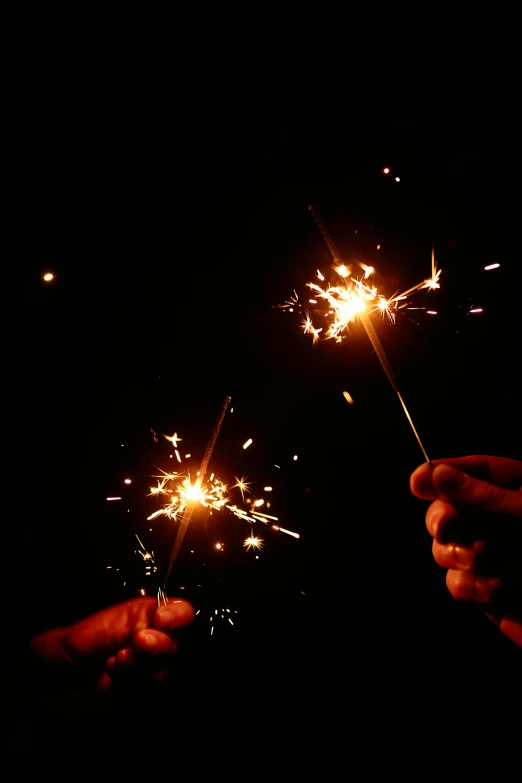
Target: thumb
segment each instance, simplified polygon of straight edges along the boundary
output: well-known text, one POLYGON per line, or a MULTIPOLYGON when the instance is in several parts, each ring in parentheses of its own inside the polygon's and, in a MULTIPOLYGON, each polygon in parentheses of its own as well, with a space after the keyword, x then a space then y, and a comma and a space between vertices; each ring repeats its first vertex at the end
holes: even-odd
POLYGON ((434 468, 432 476, 433 484, 441 499, 456 505, 468 505, 482 510, 511 516, 522 521, 522 493, 504 489, 488 482, 473 478, 448 465, 439 465, 434 468))

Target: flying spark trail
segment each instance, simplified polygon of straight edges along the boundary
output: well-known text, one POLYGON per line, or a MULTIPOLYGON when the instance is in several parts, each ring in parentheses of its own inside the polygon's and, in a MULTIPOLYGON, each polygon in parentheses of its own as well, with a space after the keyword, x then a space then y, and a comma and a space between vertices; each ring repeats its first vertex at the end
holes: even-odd
POLYGON ((272 528, 286 534, 296 538, 300 538, 300 535, 292 531, 290 531, 275 525, 272 525, 272 528))

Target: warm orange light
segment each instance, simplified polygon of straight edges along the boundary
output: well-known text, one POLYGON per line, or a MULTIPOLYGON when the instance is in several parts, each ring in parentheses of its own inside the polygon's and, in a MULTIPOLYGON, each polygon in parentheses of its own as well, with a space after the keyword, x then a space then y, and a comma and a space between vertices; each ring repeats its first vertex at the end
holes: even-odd
POLYGON ((51 273, 47 273, 43 275, 43 280, 46 282, 50 282, 54 279, 54 275, 51 273))
POLYGON ((387 175, 388 174, 390 173, 390 168, 386 167, 383 170, 383 174, 387 175))

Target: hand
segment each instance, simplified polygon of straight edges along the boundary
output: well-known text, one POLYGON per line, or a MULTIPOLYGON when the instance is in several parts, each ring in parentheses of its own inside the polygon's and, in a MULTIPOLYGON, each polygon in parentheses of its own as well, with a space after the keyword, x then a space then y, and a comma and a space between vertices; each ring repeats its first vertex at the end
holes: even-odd
POLYGON ((435 561, 447 570, 446 583, 452 597, 483 607, 504 634, 522 648, 522 463, 512 459, 482 456, 471 456, 434 461, 434 470, 426 462, 411 475, 410 483, 413 494, 420 498, 433 501, 426 514, 426 526, 433 539, 433 553, 435 561))
POLYGON ((134 599, 112 606, 79 621, 68 627, 49 631, 31 640, 31 652, 40 659, 67 667, 73 665, 93 667, 99 672, 98 688, 103 691, 109 690, 114 684, 128 679, 128 675, 146 674, 158 681, 162 681, 168 675, 167 662, 177 652, 178 642, 172 634, 177 630, 191 623, 194 618, 194 610, 189 602, 179 599, 169 599, 166 605, 158 606, 155 598, 146 597, 134 599))

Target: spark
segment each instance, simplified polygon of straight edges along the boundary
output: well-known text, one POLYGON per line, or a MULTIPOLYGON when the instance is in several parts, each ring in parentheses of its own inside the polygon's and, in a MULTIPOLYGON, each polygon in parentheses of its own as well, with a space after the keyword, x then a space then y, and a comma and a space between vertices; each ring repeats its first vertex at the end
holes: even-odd
POLYGON ((379 243, 376 247, 377 250, 380 250, 381 249, 381 245, 379 243))
POLYGON ((294 461, 297 461, 298 459, 298 455, 294 455, 293 458, 294 461))
POLYGON ((319 280, 324 281, 325 278, 324 277, 320 271, 321 270, 317 270, 317 278, 318 276, 319 280))
POLYGON ((303 320, 302 325, 304 329, 305 334, 308 333, 313 333, 313 342, 314 346, 319 339, 319 335, 322 331, 322 328, 317 329, 314 327, 309 315, 308 313, 303 320))
POLYGON ((361 263, 358 265, 363 269, 364 273, 364 278, 366 279, 372 275, 375 271, 374 267, 366 265, 367 264, 361 263))
POLYGON ((231 488, 239 488, 244 501, 244 493, 246 492, 252 494, 250 489, 251 483, 246 481, 246 476, 239 479, 235 476, 236 484, 231 488))
POLYGON ((128 485, 132 483, 132 480, 127 478, 127 479, 124 480, 124 483, 128 485))
POLYGON ((46 282, 50 282, 54 279, 54 275, 51 273, 45 273, 43 276, 43 280, 46 282))
POLYGON ((350 268, 343 264, 342 264, 335 267, 335 271, 342 277, 344 278, 350 276, 351 272, 350 268))
POLYGON ((215 548, 218 550, 222 550, 223 548, 222 544, 218 542, 218 543, 215 544, 215 548))
POLYGON ((484 271, 488 271, 499 268, 500 267, 500 263, 494 263, 484 267, 484 271))
POLYGON ((353 404, 353 399, 351 396, 347 391, 343 391, 343 396, 349 404, 353 404))
POLYGON ((252 512, 252 515, 256 517, 260 517, 277 521, 278 519, 277 517, 265 514, 264 513, 255 511, 256 512, 252 512))
POLYGON ((120 497, 107 497, 106 500, 109 501, 117 501, 123 499, 120 497))
POLYGON ((396 182, 400 182, 400 177, 396 177, 395 180, 396 182))
POLYGON ((390 173, 390 169, 389 167, 385 167, 383 170, 383 174, 387 175, 388 174, 390 173))
POLYGON ((483 312, 483 308, 474 308, 469 310, 469 313, 479 313, 483 312))
POLYGON ((254 549, 262 549, 264 545, 264 540, 257 536, 250 535, 252 536, 246 538, 243 545, 248 552, 251 548, 254 549))
POLYGON ((252 438, 249 438, 243 445, 243 449, 247 449, 253 442, 252 438))
POLYGON ((427 314, 433 315, 437 315, 438 313, 437 311, 429 310, 428 309, 427 314))
POLYGON ((311 299, 310 298, 309 303, 316 304, 317 304, 317 301, 315 299, 311 299))
POLYGON ((189 459, 191 456, 190 452, 189 454, 186 454, 185 457, 187 459, 189 459))
POLYGON ((290 531, 275 525, 272 525, 272 528, 279 531, 291 536, 295 538, 300 538, 299 534, 292 531, 290 531))
POLYGON ((273 488, 270 486, 265 486, 264 489, 265 492, 271 492, 273 488))
POLYGON ((177 433, 176 432, 172 435, 174 436, 170 436, 164 435, 163 437, 167 440, 171 442, 173 444, 174 448, 177 448, 178 442, 182 442, 182 438, 178 437, 177 433))

